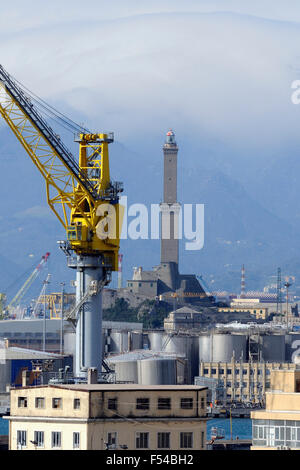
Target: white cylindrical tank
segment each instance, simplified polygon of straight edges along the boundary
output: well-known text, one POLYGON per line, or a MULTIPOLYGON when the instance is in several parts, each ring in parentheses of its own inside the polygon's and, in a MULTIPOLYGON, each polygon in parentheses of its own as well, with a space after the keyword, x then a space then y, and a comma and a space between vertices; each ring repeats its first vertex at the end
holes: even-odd
POLYGON ((176 359, 155 358, 153 359, 146 359, 138 361, 138 383, 142 385, 177 385, 177 370, 176 359))
POLYGON ((246 361, 247 345, 247 339, 246 335, 240 334, 213 334, 209 335, 201 335, 199 338, 199 361, 206 362, 231 362, 233 355, 237 361, 242 358, 246 361))
POLYGON ((120 361, 113 364, 116 375, 116 381, 121 382, 127 382, 138 383, 138 374, 137 363, 136 359, 131 361, 120 361))
POLYGON ((109 352, 116 353, 120 353, 129 351, 129 344, 128 331, 111 331, 110 336, 110 343, 109 352))
POLYGON ((73 357, 75 357, 76 337, 75 332, 74 332, 69 331, 64 333, 64 354, 73 355, 73 357))
POLYGON ((187 360, 188 368, 187 373, 188 371, 187 377, 188 383, 193 383, 194 376, 198 375, 199 365, 199 350, 198 337, 190 335, 179 335, 165 334, 163 342, 164 351, 171 353, 175 353, 186 358, 187 360))
POLYGON ((154 331, 148 333, 149 349, 153 351, 162 351, 165 332, 163 331, 154 331))

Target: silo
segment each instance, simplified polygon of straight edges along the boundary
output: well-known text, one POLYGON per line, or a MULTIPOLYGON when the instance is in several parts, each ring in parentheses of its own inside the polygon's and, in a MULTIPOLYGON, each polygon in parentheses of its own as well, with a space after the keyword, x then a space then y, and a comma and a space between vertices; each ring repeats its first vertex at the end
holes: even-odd
POLYGON ((143 333, 141 332, 136 332, 132 331, 128 333, 129 335, 129 350, 132 351, 143 349, 143 333))
POLYGON ((116 375, 116 381, 119 382, 127 382, 138 383, 138 376, 137 361, 135 360, 131 360, 129 361, 123 361, 115 362, 114 364, 110 364, 114 366, 114 368, 116 375))
POLYGON ((234 356, 237 361, 242 357, 246 361, 247 345, 247 336, 242 334, 217 334, 203 335, 199 336, 199 361, 206 362, 230 362, 234 356))
POLYGON ((272 362, 285 362, 285 334, 278 335, 272 334, 274 335, 261 335, 260 339, 261 345, 261 359, 265 361, 272 362))
POLYGON ((164 358, 151 358, 151 359, 138 360, 138 383, 142 385, 177 385, 177 371, 176 358, 170 358, 172 359, 164 358))
POLYGON ((211 335, 205 334, 207 335, 200 335, 199 338, 199 361, 202 362, 211 362, 213 361, 212 354, 212 340, 211 335))
POLYGON ((193 383, 194 376, 198 375, 199 365, 199 345, 197 336, 189 335, 181 335, 165 334, 163 343, 164 351, 177 354, 187 359, 188 368, 187 375, 187 379, 188 383, 193 383))
POLYGON ((129 349, 129 344, 128 331, 111 331, 110 336, 110 343, 109 352, 121 352, 127 352, 129 349))
POLYGON ((76 337, 75 332, 69 331, 68 331, 64 333, 64 354, 73 355, 74 358, 75 356, 75 347, 76 337))
POLYGON ((149 347, 150 350, 155 351, 162 351, 163 349, 163 345, 165 333, 164 331, 153 331, 148 333, 149 347))
POLYGON ((233 355, 236 360, 240 360, 242 357, 245 361, 247 349, 247 339, 246 335, 238 334, 217 334, 213 336, 213 362, 231 362, 233 355))

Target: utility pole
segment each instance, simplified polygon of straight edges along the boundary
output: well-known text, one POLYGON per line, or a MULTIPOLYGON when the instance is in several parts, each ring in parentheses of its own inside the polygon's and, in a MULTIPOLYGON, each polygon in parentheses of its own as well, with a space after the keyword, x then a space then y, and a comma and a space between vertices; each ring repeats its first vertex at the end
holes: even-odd
POLYGON ((289 307, 288 302, 288 291, 289 287, 293 284, 291 284, 287 281, 284 285, 286 289, 286 327, 288 331, 288 305, 289 307))
POLYGON ((50 282, 50 277, 49 273, 45 281, 44 279, 43 285, 44 284, 43 288, 44 294, 44 307, 43 326, 43 350, 45 353, 46 349, 46 303, 47 301, 46 296, 46 292, 47 284, 51 283, 50 282))
POLYGON ((282 301, 281 282, 281 268, 279 267, 277 271, 277 310, 276 313, 282 315, 282 301))
POLYGON ((63 352, 63 339, 64 323, 63 325, 64 319, 64 289, 65 283, 63 282, 61 282, 62 289, 61 290, 61 322, 60 341, 60 353, 62 356, 63 352))
POLYGON ((242 265, 241 278, 241 289, 240 298, 245 298, 245 267, 246 266, 242 265))

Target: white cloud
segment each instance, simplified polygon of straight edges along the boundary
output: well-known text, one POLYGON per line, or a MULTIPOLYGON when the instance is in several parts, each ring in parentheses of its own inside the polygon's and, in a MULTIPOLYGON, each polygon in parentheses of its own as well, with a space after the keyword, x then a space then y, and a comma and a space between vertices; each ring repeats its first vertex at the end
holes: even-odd
POLYGON ((151 1, 113 2, 87 1, 82 8, 82 2, 72 1, 44 3, 32 0, 25 3, 17 0, 15 9, 2 7, 0 24, 2 50, 1 60, 9 72, 38 94, 48 99, 60 99, 89 117, 89 125, 107 130, 115 130, 121 141, 138 134, 155 133, 170 127, 190 137, 216 139, 234 146, 255 148, 265 145, 275 147, 285 141, 298 140, 300 107, 291 104, 291 82, 300 78, 298 45, 300 41, 300 7, 296 1, 282 2, 274 0, 258 1, 151 1))
POLYGON ((53 220, 53 217, 47 206, 33 206, 21 212, 15 213, 14 217, 18 219, 33 219, 31 218, 40 219, 46 219, 53 220))

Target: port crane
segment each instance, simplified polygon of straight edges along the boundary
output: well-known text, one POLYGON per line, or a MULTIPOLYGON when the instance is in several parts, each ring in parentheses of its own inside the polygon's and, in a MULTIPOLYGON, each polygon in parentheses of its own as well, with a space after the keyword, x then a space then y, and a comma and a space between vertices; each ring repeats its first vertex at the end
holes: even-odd
POLYGON ((76 342, 75 375, 86 379, 88 368, 94 368, 101 372, 102 358, 102 289, 110 280, 112 271, 117 271, 122 212, 119 202, 119 196, 123 189, 121 182, 112 182, 110 177, 108 145, 114 141, 113 134, 93 132, 78 125, 74 126, 77 130, 75 140, 79 146, 79 156, 77 160, 44 118, 40 109, 46 109, 50 115, 54 108, 50 106, 45 107, 45 102, 32 93, 13 77, 0 65, 0 113, 26 152, 45 180, 47 203, 65 229, 67 240, 58 242, 67 257, 68 266, 76 271, 76 303, 78 307, 76 312, 76 342))
POLYGON ((14 297, 6 307, 4 311, 4 317, 8 316, 12 313, 13 309, 17 307, 20 303, 22 299, 25 295, 33 283, 37 278, 42 270, 44 265, 46 264, 51 253, 47 252, 41 259, 39 263, 34 269, 30 275, 18 291, 14 297))

